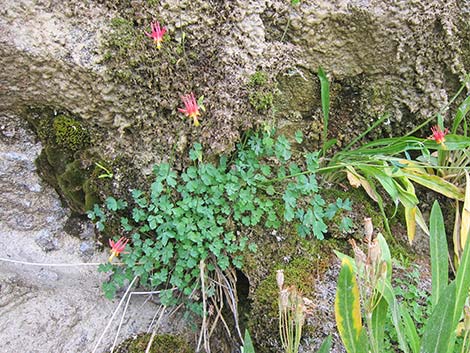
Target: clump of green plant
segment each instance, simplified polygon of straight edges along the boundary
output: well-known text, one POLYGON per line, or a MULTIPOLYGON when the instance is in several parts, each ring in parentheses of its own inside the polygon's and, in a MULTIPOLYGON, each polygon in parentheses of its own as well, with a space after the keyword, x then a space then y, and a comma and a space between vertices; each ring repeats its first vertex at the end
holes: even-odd
MULTIPOLYGON (((120 17, 116 17, 111 20, 110 24, 111 26, 111 31, 106 38, 106 42, 109 47, 118 50, 121 55, 127 53, 127 51, 133 49, 137 45, 136 41, 136 37, 138 37, 138 33, 134 27, 134 24, 130 20, 120 17)), ((105 60, 109 59, 110 52, 105 56, 105 60)))
POLYGON ((262 71, 257 71, 249 77, 249 85, 254 87, 259 86, 264 86, 268 81, 268 76, 266 72, 262 71))
MULTIPOLYGON (((417 325, 405 304, 399 302, 392 286, 392 265, 389 248, 381 233, 373 242, 367 241, 368 250, 366 255, 357 245, 353 244, 354 259, 341 253, 336 253, 342 260, 342 267, 339 276, 335 304, 335 311, 338 330, 347 352, 383 352, 384 342, 384 328, 386 324, 386 314, 389 310, 400 350, 415 353, 422 352, 453 353, 456 343, 457 328, 461 326, 467 338, 470 327, 467 315, 468 309, 464 309, 470 285, 470 248, 468 238, 454 280, 448 281, 448 251, 443 216, 437 200, 433 206, 430 217, 430 237, 432 284, 430 306, 431 315, 425 320, 421 336, 418 332, 417 325), (362 323, 362 316, 365 316, 366 328, 362 323)), ((468 353, 469 349, 464 341, 459 351, 468 353)))
MULTIPOLYGON (((285 353, 299 353, 302 331, 306 318, 311 315, 314 307, 314 302, 304 296, 299 292, 295 286, 284 287, 284 270, 277 270, 276 276, 276 280, 279 291, 278 304, 279 309, 278 314, 279 334, 282 348, 285 353)), ((331 336, 327 336, 317 353, 326 353, 330 351, 331 347, 331 336)))
MULTIPOLYGON (((153 170, 155 178, 148 191, 132 190, 132 203, 110 197, 106 199, 104 211, 97 204, 88 216, 97 223, 98 230, 104 230, 109 214, 120 216, 121 229, 132 241, 132 250, 121 257, 125 266, 103 265, 100 270, 114 272, 111 281, 104 284, 105 294, 111 298, 118 287, 123 285, 124 280, 138 276, 143 286, 174 288, 188 298, 197 298, 196 292, 200 290, 201 262, 205 263, 209 276, 217 270, 225 271, 231 267, 242 268, 242 252, 247 248, 253 252, 257 246, 239 233, 240 227, 251 227, 261 224, 269 229, 278 229, 284 221, 293 223, 300 236, 322 239, 327 231, 326 222, 340 212, 351 210, 350 201, 338 199, 335 203, 327 204, 321 196, 316 177, 318 165, 318 153, 305 154, 302 164, 291 163, 284 168, 291 158, 291 145, 284 136, 274 137, 271 131, 249 134, 232 158, 221 157, 217 165, 203 162, 202 146, 196 143, 188 154, 194 164, 178 175, 167 163, 156 165, 153 170)), ((167 305, 175 303, 175 291, 169 290, 162 294, 162 301, 167 305)), ((201 306, 190 299, 190 305, 196 312, 201 313, 201 306)), ((209 283, 208 293, 214 293, 213 283, 209 283)))
POLYGON ((279 333, 283 350, 287 353, 297 353, 299 349, 303 325, 304 325, 306 316, 310 313, 313 302, 307 298, 304 298, 295 287, 284 288, 284 275, 283 270, 278 270, 276 277, 277 283, 279 290, 279 298, 278 302, 279 306, 279 313, 278 317, 279 323, 279 333))

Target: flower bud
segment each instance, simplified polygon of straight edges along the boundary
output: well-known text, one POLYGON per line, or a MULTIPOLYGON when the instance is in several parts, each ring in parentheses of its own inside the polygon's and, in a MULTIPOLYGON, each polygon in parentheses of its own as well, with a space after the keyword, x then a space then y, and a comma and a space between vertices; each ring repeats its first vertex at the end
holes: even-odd
POLYGON ((372 221, 373 220, 369 217, 365 217, 364 220, 364 233, 366 241, 366 242, 370 243, 374 231, 372 221))
POLYGON ((282 290, 284 282, 284 275, 283 270, 277 270, 276 277, 277 284, 279 288, 280 292, 282 290))
POLYGON ((374 266, 380 261, 381 255, 381 248, 379 244, 377 239, 375 239, 370 243, 369 248, 369 258, 372 265, 373 266, 374 266))
POLYGON ((279 301, 280 309, 283 311, 287 310, 289 303, 289 291, 286 289, 282 289, 280 292, 279 301))

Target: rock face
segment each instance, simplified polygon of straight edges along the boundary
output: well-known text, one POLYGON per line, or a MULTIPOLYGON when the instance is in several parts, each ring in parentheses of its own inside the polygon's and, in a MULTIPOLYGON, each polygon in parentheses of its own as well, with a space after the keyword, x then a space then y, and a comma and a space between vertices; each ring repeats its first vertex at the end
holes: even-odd
MULTIPOLYGON (((0 64, 5 68, 0 74, 1 110, 21 111, 26 106, 45 106, 68 111, 85 120, 94 131, 96 140, 107 141, 100 149, 109 158, 124 154, 132 157, 142 167, 168 156, 170 146, 176 145, 176 151, 184 151, 194 140, 201 140, 215 152, 232 148, 242 130, 261 120, 271 120, 270 114, 256 112, 249 104, 247 94, 248 75, 263 69, 272 77, 312 78, 320 65, 337 83, 332 110, 332 130, 337 136, 348 135, 363 123, 364 118, 372 119, 386 111, 392 112, 391 123, 401 123, 402 129, 408 128, 412 120, 431 114, 448 102, 470 64, 468 12, 468 1, 398 1, 391 4, 385 1, 301 1, 299 6, 290 6, 288 1, 170 1, 57 1, 7 0, 0 15, 0 64), (198 96, 204 95, 207 109, 201 129, 194 129, 175 109, 181 105, 179 96, 192 91, 198 96), (155 18, 168 28, 169 36, 159 52, 143 33, 155 18), (347 128, 343 122, 360 119, 347 128)), ((309 105, 301 104, 302 116, 308 118, 303 127, 307 132, 320 118, 316 91, 309 105)), ((296 111, 296 101, 292 100, 291 110, 296 111)))
MULTIPOLYGON (((100 286, 106 275, 97 273, 97 266, 48 267, 9 263, 0 259, 0 351, 5 353, 28 352, 32 353, 61 352, 92 352, 118 303, 104 298, 100 286)), ((34 161, 41 148, 30 131, 17 117, 0 114, 0 189, 2 196, 0 200, 0 258, 38 263, 93 263, 106 261, 108 255, 100 251, 90 251, 90 246, 96 248, 99 244, 87 239, 85 246, 78 237, 74 238, 64 232, 69 212, 63 209, 58 196, 52 188, 42 182, 36 172, 34 161)), ((119 342, 132 335, 146 331, 157 309, 146 297, 134 295, 124 320, 119 342)), ((111 347, 120 318, 119 314, 96 352, 104 352, 111 347)), ((89 238, 89 229, 85 225, 82 230, 76 225, 76 231, 83 235, 83 239, 89 238)), ((162 330, 167 328, 164 319, 162 330)), ((171 330, 179 326, 172 324, 171 330)))
MULTIPOLYGON (((55 193, 38 179, 33 162, 42 148, 27 130, 25 120, 32 121, 32 111, 55 112, 46 119, 39 114, 33 124, 39 137, 44 136, 38 126, 56 126, 60 115, 71 127, 82 126, 90 140, 82 150, 69 149, 66 161, 62 164, 50 153, 53 146, 42 156, 58 168, 51 175, 62 176, 73 167, 93 176, 95 162, 105 160, 113 175, 101 192, 124 192, 141 181, 156 161, 170 160, 182 168, 189 148, 195 142, 202 142, 209 155, 232 150, 244 130, 257 126, 276 125, 284 131, 303 130, 306 142, 316 149, 322 123, 317 72, 321 65, 332 80, 330 134, 341 141, 350 140, 384 112, 392 113, 389 123, 378 129, 377 135, 400 134, 447 103, 470 68, 470 4, 468 0, 396 0, 345 0, 323 1, 303 0, 295 7, 286 0, 235 0, 231 1, 201 0, 3 0, 0 12, 0 154, 1 192, 0 257, 30 261, 59 262, 103 261, 105 256, 97 252, 93 237, 79 232, 83 239, 71 239, 62 232, 68 217, 55 193), (205 100, 201 128, 196 128, 176 109, 182 106, 180 96, 191 92, 205 100), (157 20, 169 30, 162 49, 158 50, 144 34, 152 20, 157 20)), ((34 268, 2 264, 0 275, 0 341, 4 352, 19 352, 27 345, 39 352, 90 352, 114 305, 101 299, 98 285, 101 281, 94 268, 34 268)), ((123 336, 140 330, 131 312, 123 336)), ((138 304, 139 323, 151 318, 152 310, 142 311, 138 304)), ((61 144, 55 131, 46 141, 61 144)))

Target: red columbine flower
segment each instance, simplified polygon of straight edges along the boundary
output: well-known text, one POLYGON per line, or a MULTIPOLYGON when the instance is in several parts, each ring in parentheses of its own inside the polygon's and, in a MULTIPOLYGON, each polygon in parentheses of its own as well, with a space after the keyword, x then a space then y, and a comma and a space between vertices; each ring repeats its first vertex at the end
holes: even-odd
POLYGON ((152 22, 151 25, 152 32, 150 33, 145 32, 145 33, 148 37, 153 39, 158 49, 162 48, 161 47, 161 43, 163 42, 163 37, 167 30, 165 27, 161 27, 159 23, 157 22, 152 22))
POLYGON ((111 251, 111 254, 109 258, 109 262, 111 262, 113 258, 119 256, 119 254, 123 252, 129 240, 130 239, 124 238, 126 237, 122 237, 116 242, 112 241, 114 240, 109 239, 109 244, 111 248, 110 253, 111 251))
POLYGON ((449 130, 447 128, 443 131, 441 130, 439 126, 436 125, 432 127, 431 130, 433 134, 430 138, 430 139, 434 139, 437 144, 444 144, 445 140, 445 135, 448 134, 449 130))
POLYGON ((199 108, 194 95, 192 92, 191 94, 185 95, 181 97, 182 100, 185 106, 185 108, 178 108, 179 112, 183 113, 194 121, 194 126, 199 126, 200 124, 198 120, 198 118, 200 115, 199 108))

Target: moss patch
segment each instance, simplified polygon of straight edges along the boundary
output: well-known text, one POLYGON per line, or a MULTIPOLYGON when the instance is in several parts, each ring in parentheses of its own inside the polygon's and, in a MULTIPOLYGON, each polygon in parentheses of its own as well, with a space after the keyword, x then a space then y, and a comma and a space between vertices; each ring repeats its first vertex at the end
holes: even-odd
POLYGON ((43 179, 56 189, 64 202, 77 214, 83 214, 99 201, 97 179, 93 178, 94 166, 92 160, 95 159, 89 151, 91 144, 91 135, 81 121, 70 115, 63 113, 57 115, 50 109, 34 110, 28 114, 28 119, 35 130, 44 147, 36 161, 37 168, 43 179))
MULTIPOLYGON (((178 336, 165 334, 155 336, 149 353, 193 353, 195 352, 185 340, 178 336)), ((136 338, 131 338, 123 342, 116 351, 116 353, 140 353, 145 352, 151 335, 146 333, 145 335, 141 335, 136 338)))
POLYGON ((268 111, 273 107, 274 101, 274 83, 270 81, 269 77, 267 73, 263 71, 257 71, 249 77, 248 87, 249 94, 248 98, 251 106, 258 112, 264 112, 268 111))
POLYGON ((55 138, 57 145, 63 148, 74 152, 85 149, 90 143, 90 136, 88 132, 82 125, 79 121, 67 116, 63 115, 58 115, 53 121, 53 127, 55 138))

